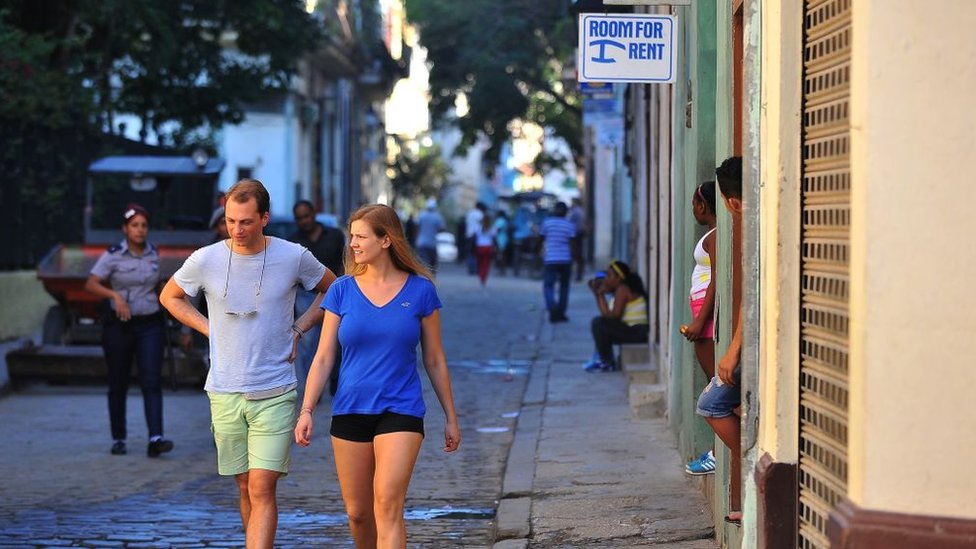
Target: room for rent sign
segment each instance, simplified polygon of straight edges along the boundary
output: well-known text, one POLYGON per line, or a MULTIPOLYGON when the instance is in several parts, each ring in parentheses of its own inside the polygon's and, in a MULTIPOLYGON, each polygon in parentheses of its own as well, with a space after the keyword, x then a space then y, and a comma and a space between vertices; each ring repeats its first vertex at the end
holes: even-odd
POLYGON ((673 83, 675 79, 675 48, 676 38, 675 17, 668 15, 617 14, 609 15, 585 13, 580 15, 579 54, 579 82, 612 82, 673 83))

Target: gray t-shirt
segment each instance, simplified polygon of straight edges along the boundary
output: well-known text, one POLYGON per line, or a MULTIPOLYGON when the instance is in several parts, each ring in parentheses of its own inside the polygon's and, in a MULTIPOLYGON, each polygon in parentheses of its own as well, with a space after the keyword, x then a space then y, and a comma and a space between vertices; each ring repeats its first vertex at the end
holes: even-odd
POLYGON ((189 296, 194 297, 202 290, 207 301, 209 319, 211 364, 205 387, 206 391, 220 393, 243 393, 271 389, 297 382, 293 365, 287 362, 294 335, 291 328, 294 318, 294 305, 297 285, 311 291, 324 276, 326 269, 305 247, 274 237, 269 237, 266 251, 251 255, 232 254, 226 240, 196 250, 174 275, 174 281, 189 296))

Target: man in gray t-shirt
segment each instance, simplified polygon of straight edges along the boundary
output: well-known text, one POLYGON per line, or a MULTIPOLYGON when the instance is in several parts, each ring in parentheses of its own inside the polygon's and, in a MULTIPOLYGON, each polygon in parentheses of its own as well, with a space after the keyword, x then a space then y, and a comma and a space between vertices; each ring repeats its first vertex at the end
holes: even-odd
POLYGON ((269 547, 273 544, 277 520, 275 497, 277 479, 287 473, 294 421, 296 376, 292 365, 298 341, 312 325, 321 322, 323 314, 318 305, 335 276, 302 246, 262 234, 269 220, 270 201, 267 191, 259 181, 245 178, 228 189, 225 216, 230 238, 195 251, 167 283, 160 296, 161 303, 179 321, 209 337, 211 367, 205 385, 211 403, 212 425, 217 451, 219 475, 234 475, 239 489, 241 516, 248 546, 269 547), (307 312, 292 324, 297 286, 320 293, 307 312), (204 317, 188 300, 203 291, 210 318, 204 317))

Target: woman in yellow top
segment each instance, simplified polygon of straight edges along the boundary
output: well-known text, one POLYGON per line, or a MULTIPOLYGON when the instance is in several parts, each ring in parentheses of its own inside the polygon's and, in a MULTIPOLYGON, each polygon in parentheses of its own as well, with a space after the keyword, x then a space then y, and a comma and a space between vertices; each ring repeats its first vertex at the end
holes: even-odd
POLYGON ((647 296, 642 279, 624 262, 616 260, 610 262, 605 278, 594 278, 587 283, 594 294, 600 314, 592 319, 591 329, 597 352, 597 356, 583 367, 587 371, 612 371, 618 369, 613 353, 613 344, 647 342, 649 333, 647 296), (613 293, 612 305, 608 303, 606 295, 613 293))

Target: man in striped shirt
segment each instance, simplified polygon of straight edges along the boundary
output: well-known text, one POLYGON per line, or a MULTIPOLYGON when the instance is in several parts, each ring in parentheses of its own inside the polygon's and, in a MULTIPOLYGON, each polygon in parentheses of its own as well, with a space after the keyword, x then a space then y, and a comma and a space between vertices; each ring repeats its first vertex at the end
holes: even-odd
POLYGON ((559 201, 555 206, 551 215, 544 220, 541 227, 540 235, 544 243, 544 279, 543 288, 546 305, 549 312, 549 320, 553 323, 569 321, 566 315, 572 266, 572 249, 576 235, 576 228, 572 222, 566 219, 567 207, 565 203, 559 201), (555 283, 559 280, 559 290, 558 301, 555 295, 555 283))

